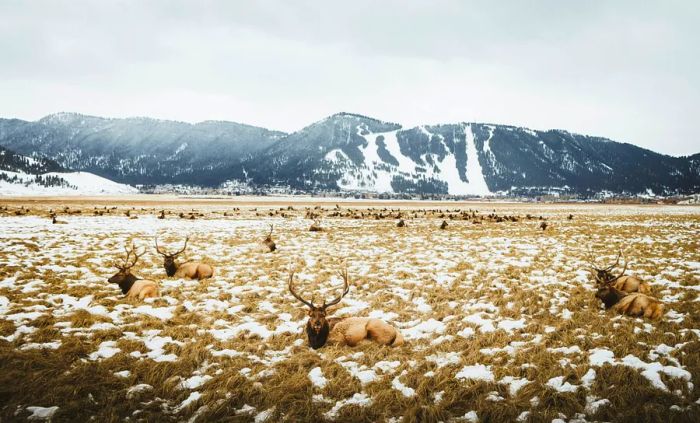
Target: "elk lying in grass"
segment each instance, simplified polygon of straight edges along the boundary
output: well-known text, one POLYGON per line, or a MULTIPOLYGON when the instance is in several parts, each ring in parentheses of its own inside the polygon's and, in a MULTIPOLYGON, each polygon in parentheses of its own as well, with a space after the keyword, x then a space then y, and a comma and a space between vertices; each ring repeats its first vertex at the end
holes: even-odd
POLYGON ((267 236, 263 239, 263 243, 267 249, 271 252, 274 252, 276 249, 276 245, 274 241, 272 239, 273 225, 270 225, 270 231, 267 236))
POLYGON ((291 294, 309 308, 309 318, 306 325, 306 331, 310 346, 314 349, 319 349, 328 342, 340 345, 347 345, 353 347, 365 339, 371 340, 383 345, 396 346, 404 343, 404 338, 398 329, 379 319, 372 318, 350 317, 345 318, 327 317, 327 308, 334 305, 338 304, 349 291, 347 269, 339 273, 344 282, 342 294, 326 304, 325 300, 321 306, 314 306, 313 301, 307 301, 295 292, 293 284, 294 272, 290 271, 288 286, 291 294))
POLYGON ((440 229, 443 230, 447 229, 448 225, 446 221, 444 220, 443 220, 440 226, 440 229))
POLYGON ((406 225, 404 220, 402 219, 400 219, 396 225, 397 227, 402 228, 400 227, 405 227, 406 225))
POLYGON ((312 224, 309 228, 309 231, 314 232, 319 232, 323 231, 323 229, 320 223, 320 220, 315 218, 312 224))
POLYGON ((115 275, 108 279, 108 283, 114 283, 118 284, 124 294, 130 299, 136 298, 141 299, 152 297, 154 298, 159 296, 159 291, 157 282, 150 280, 140 278, 132 274, 131 270, 135 265, 140 257, 145 253, 145 249, 139 254, 132 243, 131 249, 125 246, 126 256, 122 264, 115 263, 115 267, 119 270, 115 275))
POLYGON ((660 318, 663 314, 664 308, 664 304, 658 300, 642 293, 633 293, 629 294, 614 287, 608 284, 600 288, 595 296, 602 301, 607 309, 611 308, 623 314, 636 317, 644 317, 654 319, 660 318))
POLYGON ((50 216, 52 219, 52 223, 55 224, 67 224, 68 222, 62 220, 58 220, 56 214, 51 214, 50 216))
POLYGON ((188 261, 183 263, 179 263, 176 261, 178 256, 186 251, 189 235, 185 240, 184 245, 182 249, 174 253, 169 253, 165 250, 161 250, 158 244, 157 235, 155 241, 156 250, 164 259, 164 266, 167 276, 170 277, 196 279, 200 280, 209 278, 213 276, 214 271, 212 266, 204 263, 193 261, 188 261))
POLYGON ((620 251, 614 264, 610 266, 602 268, 598 268, 595 263, 591 262, 592 269, 598 286, 603 287, 609 285, 620 291, 627 293, 634 293, 638 292, 643 294, 647 294, 651 293, 651 289, 647 283, 633 276, 626 276, 624 275, 627 269, 628 262, 626 260, 622 272, 616 276, 611 272, 619 263, 622 256, 622 251, 620 251))

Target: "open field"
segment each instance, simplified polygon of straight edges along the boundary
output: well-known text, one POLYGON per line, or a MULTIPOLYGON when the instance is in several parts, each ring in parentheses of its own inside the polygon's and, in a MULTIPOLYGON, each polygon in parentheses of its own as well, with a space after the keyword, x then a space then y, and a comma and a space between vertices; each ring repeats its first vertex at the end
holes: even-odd
POLYGON ((107 199, 62 198, 0 199, 0 421, 17 421, 48 413, 54 421, 385 421, 389 422, 472 421, 700 421, 700 207, 659 206, 545 205, 478 203, 341 202, 330 198, 314 211, 318 199, 297 201, 241 200, 191 200, 139 197, 107 199), (407 342, 401 347, 384 347, 368 342, 353 348, 328 345, 316 351, 309 348, 303 331, 307 310, 289 294, 286 284, 290 267, 296 270, 298 286, 308 299, 314 291, 318 300, 337 295, 341 282, 336 273, 346 262, 352 289, 334 311, 335 316, 377 316, 400 328, 407 342), (660 322, 622 316, 601 308, 588 262, 592 251, 598 264, 611 263, 622 247, 631 273, 651 283, 654 295, 667 305, 660 322), (141 302, 125 300, 117 286, 106 281, 117 271, 111 265, 131 242, 148 249, 134 273, 160 281, 161 298, 141 302), (190 234, 188 257, 215 265, 215 277, 201 282, 167 278, 153 246, 154 235, 173 250, 190 234), (520 216, 518 222, 464 219, 454 209, 520 216), (374 213, 383 207, 400 208, 407 227, 396 228, 396 211, 376 220, 374 213), (273 223, 276 252, 266 252, 260 242, 273 223), (321 213, 323 232, 309 232, 308 212, 321 213), (47 213, 55 209, 66 224, 52 225, 47 213), (450 224, 445 231, 437 229, 444 218, 450 224), (440 207, 441 211, 424 213, 418 209, 440 207), (155 218, 161 208, 168 212, 165 219, 155 218), (550 225, 542 232, 539 215, 550 225))

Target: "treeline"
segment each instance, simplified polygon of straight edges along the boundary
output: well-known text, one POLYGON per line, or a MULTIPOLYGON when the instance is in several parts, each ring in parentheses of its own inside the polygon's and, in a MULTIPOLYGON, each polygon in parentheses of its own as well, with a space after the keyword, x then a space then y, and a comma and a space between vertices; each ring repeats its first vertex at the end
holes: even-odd
POLYGON ((0 146, 0 170, 5 170, 14 172, 18 172, 36 175, 44 173, 65 171, 65 169, 57 163, 51 160, 40 158, 33 158, 17 154, 13 151, 0 146))
POLYGON ((34 184, 46 187, 54 187, 76 189, 78 188, 61 177, 54 175, 36 175, 30 178, 22 178, 16 175, 11 175, 0 171, 0 181, 5 181, 14 184, 20 184, 27 186, 34 184))

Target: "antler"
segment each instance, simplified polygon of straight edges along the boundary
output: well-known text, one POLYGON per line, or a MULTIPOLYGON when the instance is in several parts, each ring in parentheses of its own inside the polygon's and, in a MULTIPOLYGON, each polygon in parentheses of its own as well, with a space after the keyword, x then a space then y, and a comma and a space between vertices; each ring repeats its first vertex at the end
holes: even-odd
POLYGON ((268 238, 271 237, 272 233, 273 233, 273 228, 274 228, 273 224, 270 224, 270 231, 268 235, 268 238))
POLYGON ((189 235, 187 235, 185 240, 183 248, 177 252, 170 255, 176 256, 182 253, 186 250, 188 241, 189 239, 189 235))
POLYGON ((313 303, 305 300, 294 291, 293 282, 294 275, 294 271, 290 269, 290 271, 288 285, 290 292, 293 296, 304 304, 312 309, 314 308, 313 303))
POLYGON ((156 251, 160 254, 164 256, 176 256, 184 252, 187 246, 187 243, 189 239, 189 235, 186 237, 184 245, 182 249, 174 253, 168 253, 167 251, 163 250, 160 249, 158 243, 158 236, 156 235, 155 239, 156 251))
POLYGON ((602 270, 597 267, 597 263, 595 263, 594 259, 594 255, 589 245, 588 250, 588 255, 586 259, 586 260, 588 263, 593 269, 597 271, 602 270))
POLYGON ((145 254, 145 249, 139 254, 136 249, 135 244, 134 246, 133 242, 130 250, 128 246, 124 246, 126 254, 123 265, 116 265, 117 268, 121 270, 127 270, 133 268, 137 262, 139 258, 145 254), (129 260, 133 253, 133 259, 131 264, 129 260))
POLYGON ((322 307, 325 311, 326 308, 339 303, 342 299, 348 293, 350 288, 348 278, 347 267, 343 270, 338 272, 339 276, 343 278, 344 284, 343 290, 341 293, 341 295, 331 301, 332 302, 326 303, 324 299, 324 302, 322 307))
POLYGON ((617 276, 613 279, 610 281, 612 282, 617 280, 622 277, 625 273, 628 265, 628 261, 625 261, 625 263, 622 272, 617 276))
POLYGON ((158 237, 156 234, 155 239, 155 243, 156 251, 160 254, 164 256, 166 256, 169 254, 166 252, 164 252, 160 250, 158 243, 158 237))
POLYGON ((612 265, 606 268, 604 269, 609 272, 610 271, 618 265, 622 254, 622 250, 620 249, 615 263, 612 265))

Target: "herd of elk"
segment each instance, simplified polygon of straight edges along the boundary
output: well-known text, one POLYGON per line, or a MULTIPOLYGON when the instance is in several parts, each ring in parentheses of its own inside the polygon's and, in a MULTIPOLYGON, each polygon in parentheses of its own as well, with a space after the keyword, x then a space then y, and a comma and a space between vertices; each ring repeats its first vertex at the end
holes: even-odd
POLYGON ((339 273, 344 285, 340 295, 329 302, 324 301, 320 306, 313 305, 313 299, 309 301, 303 299, 294 289, 294 272, 290 270, 288 285, 290 293, 298 300, 309 307, 306 331, 310 346, 314 349, 318 349, 329 343, 340 345, 346 345, 352 347, 364 340, 371 340, 382 345, 397 346, 404 343, 404 337, 398 329, 379 319, 363 317, 347 317, 343 318, 333 317, 327 317, 327 309, 339 303, 344 296, 348 294, 350 287, 348 277, 347 268, 339 273))
POLYGON ((187 261, 179 264, 177 261, 178 256, 186 251, 189 236, 185 238, 184 245, 181 249, 173 253, 169 253, 167 250, 161 249, 158 243, 158 238, 156 235, 155 240, 155 245, 157 253, 164 257, 164 268, 168 277, 195 279, 201 280, 209 278, 213 276, 214 271, 211 265, 196 261, 187 261))
POLYGON ((136 250, 136 248, 133 243, 130 249, 125 245, 126 256, 122 264, 116 263, 113 265, 118 269, 117 273, 108 279, 108 283, 117 283, 127 298, 135 298, 142 299, 150 297, 154 298, 159 296, 159 292, 158 283, 152 280, 139 278, 131 273, 131 269, 135 266, 139 258, 145 253, 145 249, 139 254, 136 250))
POLYGON ((628 261, 626 261, 622 270, 619 275, 614 275, 612 271, 619 263, 622 256, 622 251, 620 251, 615 262, 610 266, 599 268, 591 261, 592 271, 596 281, 597 288, 596 297, 602 301, 606 309, 612 309, 626 315, 656 319, 663 315, 664 304, 658 300, 650 296, 651 290, 648 283, 633 276, 626 276, 628 261))

